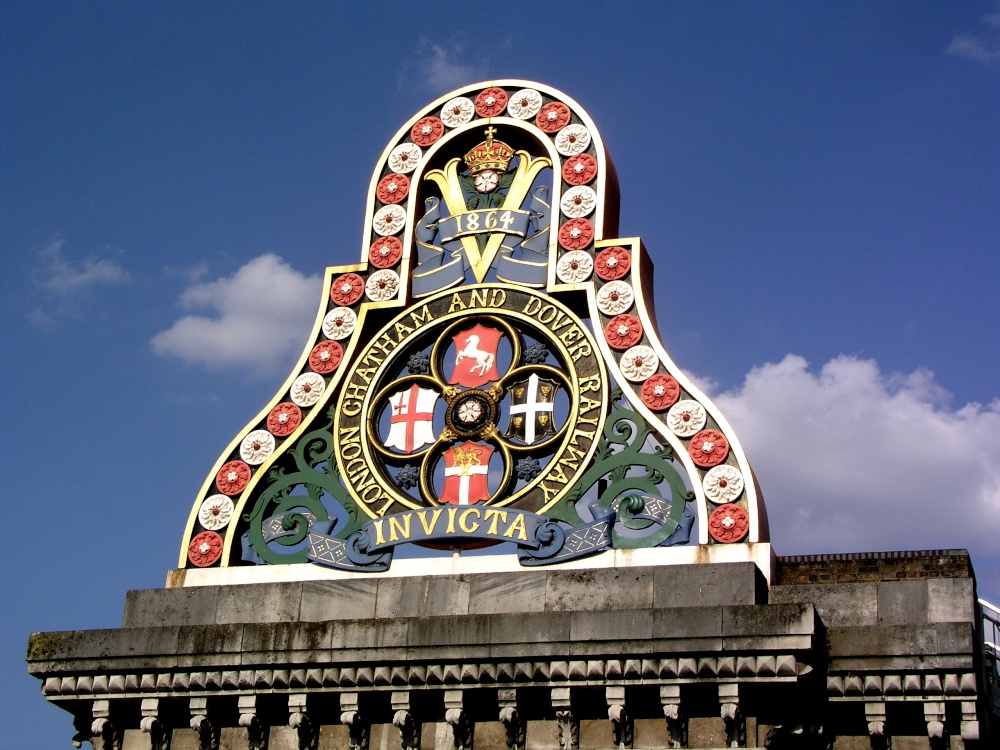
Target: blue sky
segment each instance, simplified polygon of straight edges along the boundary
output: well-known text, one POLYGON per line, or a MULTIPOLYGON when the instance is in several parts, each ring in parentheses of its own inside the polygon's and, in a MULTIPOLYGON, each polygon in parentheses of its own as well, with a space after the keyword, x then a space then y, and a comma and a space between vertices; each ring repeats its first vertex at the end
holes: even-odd
POLYGON ((656 264, 657 312, 665 344, 678 364, 708 387, 740 436, 767 499, 775 548, 781 553, 964 547, 972 552, 982 597, 1000 603, 1000 179, 1000 6, 996 3, 638 3, 506 4, 502 10, 458 4, 207 3, 9 3, 4 3, 0 68, 0 238, 4 400, 3 511, 7 518, 0 732, 17 748, 67 747, 72 732, 65 714, 45 705, 21 660, 29 631, 116 626, 127 589, 161 586, 176 560, 185 520, 201 482, 224 446, 273 393, 302 347, 319 301, 319 276, 327 265, 358 262, 367 180, 389 138, 417 109, 454 87, 489 78, 522 78, 554 85, 578 101, 596 121, 617 167, 622 187, 622 235, 641 235, 656 264))

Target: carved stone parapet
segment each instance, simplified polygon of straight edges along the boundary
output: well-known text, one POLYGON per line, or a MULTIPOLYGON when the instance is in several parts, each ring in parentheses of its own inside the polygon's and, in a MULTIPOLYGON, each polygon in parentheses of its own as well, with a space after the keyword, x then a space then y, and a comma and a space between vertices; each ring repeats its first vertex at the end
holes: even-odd
POLYGON ((400 736, 400 744, 401 750, 418 750, 420 743, 420 724, 416 722, 410 711, 401 709, 395 712, 392 721, 393 725, 399 730, 400 736))
POLYGON ((886 750, 891 747, 891 740, 886 721, 886 704, 882 702, 870 702, 865 704, 865 716, 868 726, 868 733, 873 750, 886 750))
POLYGON ((342 693, 340 697, 341 709, 340 721, 349 728, 349 744, 350 750, 368 750, 370 738, 370 723, 361 714, 359 710, 359 694, 354 692, 342 693))
POLYGON ((739 702, 739 686, 735 683, 723 683, 718 686, 720 705, 720 713, 726 727, 727 743, 730 748, 736 748, 745 743, 745 719, 740 709, 739 702))
POLYGON ((74 745, 78 737, 90 742, 94 750, 121 750, 123 738, 123 729, 111 718, 111 702, 107 700, 98 700, 93 702, 92 711, 92 719, 89 728, 89 734, 86 728, 74 738, 74 745))
POLYGON ((90 742, 95 750, 121 750, 122 744, 123 734, 122 730, 109 719, 103 718, 99 718, 92 721, 90 742))
POLYGON ((516 689, 498 689, 499 720, 506 730, 505 743, 512 750, 524 750, 526 745, 526 726, 518 710, 516 689))
POLYGON ((559 743, 561 750, 577 750, 579 747, 579 721, 574 715, 571 709, 556 711, 556 717, 559 735, 559 743))
POLYGON ((608 706, 608 717, 612 724, 615 746, 619 748, 631 748, 633 743, 633 720, 626 710, 625 701, 625 688, 621 686, 608 686, 606 690, 606 699, 608 706))
POLYGON ((445 707, 445 720, 452 728, 454 739, 454 747, 458 750, 469 750, 473 747, 475 726, 473 721, 469 718, 464 709, 464 697, 461 690, 446 690, 444 699, 445 707))
POLYGON ((317 750, 319 739, 319 724, 308 715, 307 698, 305 694, 294 694, 288 696, 288 704, 290 716, 288 725, 296 730, 299 750, 317 750))
POLYGON ((421 727, 419 722, 412 716, 409 698, 409 691, 392 691, 391 696, 391 706, 394 712, 392 723, 400 731, 400 742, 401 750, 419 750, 421 727))
POLYGON ((207 697, 192 697, 189 703, 189 709, 191 714, 190 727, 198 733, 198 750, 218 750, 220 739, 220 727, 214 724, 209 718, 207 697))
POLYGON ((792 725, 778 725, 771 728, 768 732, 763 746, 769 750, 828 750, 833 740, 825 732, 823 725, 815 724, 796 724, 792 725))
POLYGON ((239 718, 238 725, 247 729, 247 750, 266 750, 268 739, 268 729, 257 715, 256 696, 252 695, 243 695, 238 698, 239 718))
POLYGON ((928 738, 932 750, 942 750, 950 745, 944 722, 945 718, 945 705, 943 701, 926 701, 923 706, 928 738))
POLYGON ((570 688, 551 688, 551 702, 555 711, 559 736, 559 742, 561 750, 574 750, 579 747, 579 720, 573 713, 570 688))
POLYGON ((975 701, 961 701, 961 736, 963 740, 976 741, 980 739, 980 730, 977 712, 977 705, 975 701))
POLYGON ((660 687, 660 699, 668 732, 667 747, 676 748, 686 747, 687 742, 687 722, 681 707, 680 685, 665 685, 660 687))
POLYGON ((164 725, 159 716, 159 700, 155 698, 143 698, 140 704, 141 716, 139 728, 143 732, 149 734, 151 750, 169 750, 171 731, 164 725))

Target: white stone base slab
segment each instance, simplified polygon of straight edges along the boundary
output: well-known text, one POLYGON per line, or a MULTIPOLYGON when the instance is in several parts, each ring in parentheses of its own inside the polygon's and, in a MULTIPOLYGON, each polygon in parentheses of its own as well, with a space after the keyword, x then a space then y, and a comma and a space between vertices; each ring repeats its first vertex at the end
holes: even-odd
POLYGON ((746 543, 727 545, 708 545, 626 550, 610 550, 588 557, 552 566, 524 567, 519 564, 516 554, 463 555, 457 552, 448 557, 410 558, 396 557, 388 571, 381 573, 365 573, 339 570, 309 563, 247 566, 202 569, 192 568, 169 571, 166 588, 355 579, 391 577, 395 578, 488 573, 513 573, 552 570, 577 570, 745 562, 753 562, 770 584, 775 566, 775 556, 770 543, 746 543))

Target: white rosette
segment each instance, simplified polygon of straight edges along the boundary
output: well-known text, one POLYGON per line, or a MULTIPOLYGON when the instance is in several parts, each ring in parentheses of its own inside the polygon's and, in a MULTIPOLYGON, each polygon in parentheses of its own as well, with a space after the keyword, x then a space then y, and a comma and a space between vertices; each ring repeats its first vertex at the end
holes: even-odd
POLYGON ((582 185, 570 188, 564 193, 560 203, 561 209, 563 214, 570 218, 580 218, 589 215, 596 208, 596 194, 594 190, 587 186, 582 185))
POLYGON ((735 502, 743 492, 744 486, 743 474, 734 465, 722 464, 709 469, 703 479, 703 487, 706 497, 714 503, 719 504, 735 502))
POLYGON ((667 413, 667 425, 676 436, 683 437, 691 437, 704 428, 708 416, 701 404, 693 400, 680 400, 667 413))
POLYGON ((393 172, 401 174, 407 174, 411 172, 415 169, 422 157, 422 149, 414 143, 404 143, 391 150, 388 160, 389 167, 393 172))
POLYGON ((240 446, 240 456, 248 465, 258 465, 262 463, 273 453, 275 446, 275 437, 266 430, 253 430, 243 439, 240 446))
POLYGON ((217 531, 227 526, 231 520, 234 509, 234 505, 231 499, 225 495, 215 494, 205 499, 199 508, 199 521, 206 530, 217 531))
POLYGON ((357 322, 357 317, 355 312, 349 308, 345 307, 338 307, 329 311, 325 317, 322 326, 323 333, 327 338, 335 340, 341 340, 350 336, 353 332, 357 322))
POLYGON ((642 382, 655 373, 659 365, 659 360, 652 348, 645 345, 638 345, 630 348, 623 354, 619 364, 622 372, 627 379, 633 382, 642 382))
POLYGON ((371 274, 366 283, 366 294, 372 301, 383 301, 392 299, 397 296, 399 289, 400 279, 397 273, 390 269, 382 269, 371 274))
POLYGON ((542 106, 542 97, 540 93, 533 89, 522 89, 511 95, 509 101, 507 109, 509 114, 517 119, 526 120, 536 116, 542 106))
POLYGON ((556 275, 564 283, 573 283, 585 281, 591 276, 593 269, 593 260, 588 252, 580 250, 568 252, 561 257, 557 264, 556 275))
POLYGON ((475 113, 475 108, 473 102, 469 99, 465 97, 457 97, 448 101, 442 108, 440 118, 445 125, 450 128, 455 128, 465 124, 470 121, 475 113))
POLYGON ((293 383, 290 390, 290 395, 292 402, 301 407, 309 407, 317 403, 322 395, 325 388, 325 382, 322 376, 314 372, 307 372, 297 377, 293 383))
POLYGON ((579 124, 570 124, 558 132, 555 138, 555 145, 558 152, 564 156, 572 156, 585 152, 589 146, 591 141, 591 136, 587 128, 579 124))
POLYGON ((384 206, 376 212, 373 221, 373 226, 376 232, 382 236, 389 236, 397 234, 404 226, 406 217, 405 210, 399 205, 394 204, 384 206))
POLYGON ((634 300, 634 293, 632 287, 624 281, 617 280, 606 283, 597 293, 597 306, 604 315, 612 316, 623 313, 631 308, 634 300))

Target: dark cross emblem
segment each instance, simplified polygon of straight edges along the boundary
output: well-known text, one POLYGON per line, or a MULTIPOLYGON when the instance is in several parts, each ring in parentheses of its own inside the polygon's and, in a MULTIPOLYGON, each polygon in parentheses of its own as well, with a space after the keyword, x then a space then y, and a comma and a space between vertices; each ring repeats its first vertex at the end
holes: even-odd
POLYGON ((555 381, 532 374, 526 380, 515 382, 511 387, 510 421, 505 435, 519 440, 529 445, 542 441, 546 436, 556 434, 554 402, 559 386, 555 381))

